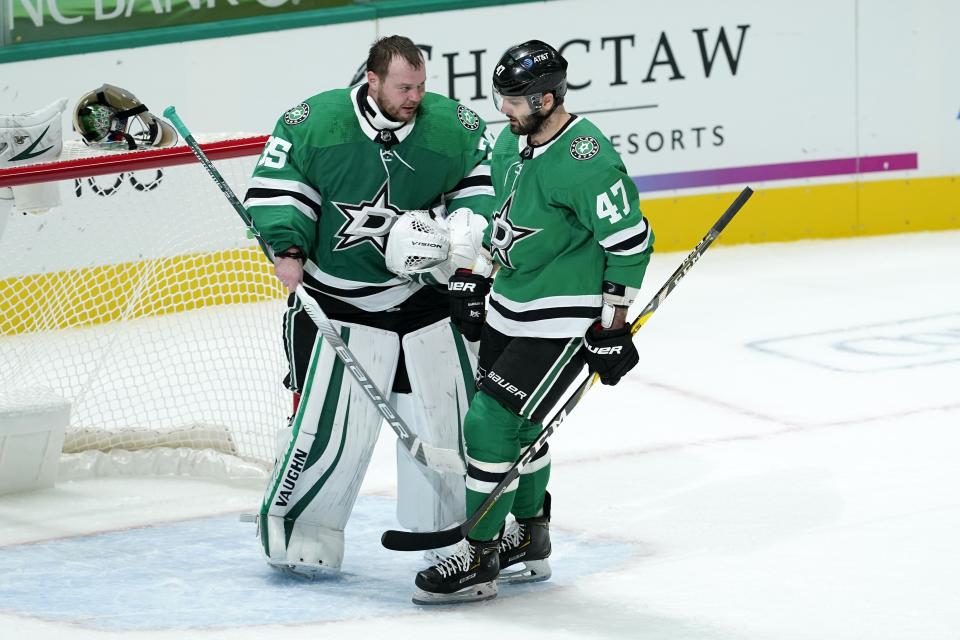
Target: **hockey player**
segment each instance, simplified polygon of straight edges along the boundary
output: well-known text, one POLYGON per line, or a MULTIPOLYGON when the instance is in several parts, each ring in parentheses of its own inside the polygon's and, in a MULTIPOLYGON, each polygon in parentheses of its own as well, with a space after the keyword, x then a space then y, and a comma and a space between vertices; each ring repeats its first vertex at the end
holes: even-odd
MULTIPOLYGON (((393 391, 391 403, 424 443, 461 450, 461 422, 473 392, 472 357, 449 321, 449 303, 444 284, 427 274, 414 278, 392 274, 385 265, 386 244, 393 224, 410 210, 428 210, 441 218, 451 211, 486 224, 493 202, 485 124, 473 111, 445 97, 425 91, 425 64, 419 49, 408 38, 393 36, 377 41, 368 52, 366 82, 351 88, 322 92, 283 113, 259 160, 244 202, 274 255, 276 276, 292 291, 301 282, 339 329, 344 340, 379 388, 393 391)), ((295 414, 278 443, 278 459, 260 511, 259 534, 268 565, 306 575, 341 568, 344 531, 379 432, 381 418, 308 317, 298 299, 291 294, 284 323, 284 340, 290 366, 285 384, 295 395, 295 414)), ((406 450, 398 446, 398 519, 407 528, 427 531, 463 520, 462 478, 451 474, 432 474, 425 480, 406 450)))
MULTIPOLYGON (((486 249, 471 271, 459 270, 450 278, 451 318, 468 335, 482 332, 477 379, 479 388, 464 423, 467 456, 466 511, 473 514, 540 431, 550 411, 587 365, 607 385, 613 385, 640 360, 624 318, 641 284, 652 248, 654 237, 639 207, 637 191, 614 147, 591 122, 564 110, 567 62, 551 45, 534 40, 510 48, 495 66, 492 91, 497 108, 509 118, 509 128, 498 137, 491 162, 497 206, 482 243, 486 249), (484 295, 489 291, 489 309, 484 316, 484 295), (489 277, 497 270, 490 292, 489 277)), ((415 603, 428 604, 487 599, 496 596, 498 574, 502 582, 544 580, 550 576, 550 497, 546 490, 550 469, 550 455, 546 444, 452 555, 416 576, 415 603), (515 517, 502 532, 508 512, 515 517)))

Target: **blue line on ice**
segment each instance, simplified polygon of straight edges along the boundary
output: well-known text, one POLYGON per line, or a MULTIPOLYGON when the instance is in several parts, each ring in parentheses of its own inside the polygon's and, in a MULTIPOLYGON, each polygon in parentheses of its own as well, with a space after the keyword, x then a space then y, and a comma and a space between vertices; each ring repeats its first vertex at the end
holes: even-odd
MULTIPOLYGON (((409 613, 415 607, 410 601, 415 572, 425 566, 421 553, 398 553, 385 550, 378 544, 382 530, 396 526, 393 499, 361 496, 346 532, 346 553, 342 576, 309 582, 271 570, 263 563, 253 525, 239 522, 235 516, 208 518, 0 549, 0 611, 106 630, 131 630, 229 627, 277 623, 296 624, 409 613)), ((623 542, 591 539, 553 528, 553 577, 546 583, 501 586, 499 598, 511 598, 527 592, 572 585, 585 575, 614 569, 641 552, 638 547, 623 542)))

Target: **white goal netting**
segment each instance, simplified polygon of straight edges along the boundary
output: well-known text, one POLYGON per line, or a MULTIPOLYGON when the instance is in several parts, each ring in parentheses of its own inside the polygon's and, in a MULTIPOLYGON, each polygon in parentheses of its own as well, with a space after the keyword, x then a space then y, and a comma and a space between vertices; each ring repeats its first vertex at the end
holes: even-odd
MULTIPOLYGON (((238 215, 185 147, 105 155, 69 143, 58 162, 0 171, 0 286, 0 387, 8 396, 18 389, 43 388, 71 401, 71 419, 63 452, 137 450, 158 447, 218 451, 267 468, 273 458, 274 434, 290 410, 289 394, 281 386, 286 367, 281 338, 284 291, 238 215), (3 188, 39 180, 60 192, 61 205, 44 212, 20 213, 3 188)), ((241 200, 264 137, 201 137, 207 152, 241 200)))

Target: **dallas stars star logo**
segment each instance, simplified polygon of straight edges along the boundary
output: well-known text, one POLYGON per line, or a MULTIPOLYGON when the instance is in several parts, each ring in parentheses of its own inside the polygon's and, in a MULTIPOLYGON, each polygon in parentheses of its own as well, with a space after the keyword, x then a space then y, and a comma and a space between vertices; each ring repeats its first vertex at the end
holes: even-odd
POLYGON ((339 241, 334 250, 344 250, 367 242, 382 254, 385 254, 386 237, 401 212, 398 208, 390 203, 389 181, 385 181, 376 194, 371 200, 355 204, 335 202, 333 203, 347 220, 337 233, 339 241))
POLYGON ((494 215, 492 220, 493 228, 491 234, 491 251, 492 257, 499 260, 504 267, 515 268, 510 259, 510 252, 516 243, 542 230, 515 225, 509 220, 509 215, 513 202, 514 193, 511 193, 502 206, 494 215))

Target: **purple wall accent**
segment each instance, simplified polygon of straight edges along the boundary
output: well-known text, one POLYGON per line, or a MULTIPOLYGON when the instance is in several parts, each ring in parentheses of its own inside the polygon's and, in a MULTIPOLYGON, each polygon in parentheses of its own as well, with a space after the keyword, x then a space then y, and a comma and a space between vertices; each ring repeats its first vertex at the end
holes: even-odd
POLYGON ((639 191, 644 192, 730 184, 744 184, 764 181, 857 174, 891 171, 913 170, 918 168, 918 153, 845 158, 714 169, 632 177, 639 191))

